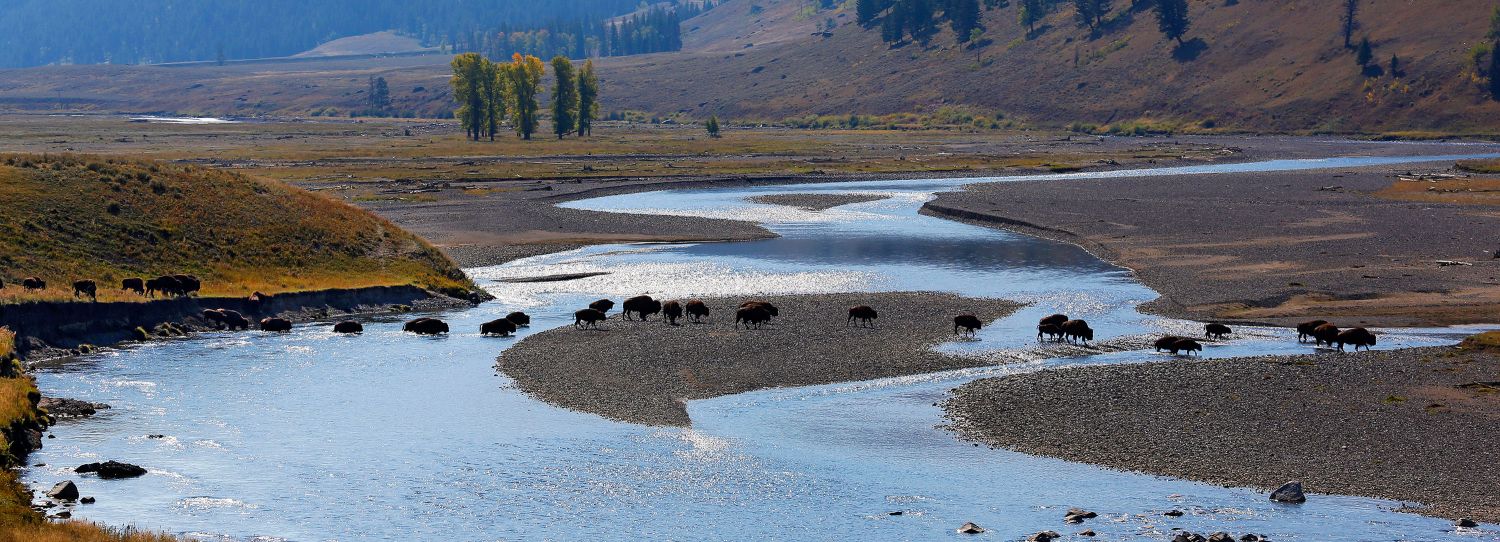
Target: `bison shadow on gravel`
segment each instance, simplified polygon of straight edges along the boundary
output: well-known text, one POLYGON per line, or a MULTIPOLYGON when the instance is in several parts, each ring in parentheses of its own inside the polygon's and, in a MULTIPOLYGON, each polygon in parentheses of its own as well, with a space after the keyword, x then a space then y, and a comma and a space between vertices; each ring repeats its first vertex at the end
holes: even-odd
POLYGON ((527 337, 500 355, 497 366, 523 391, 560 406, 633 423, 682 426, 691 424, 683 402, 773 387, 812 385, 890 377, 992 364, 984 359, 951 356, 931 351, 932 346, 956 339, 952 331, 952 316, 968 311, 988 323, 1013 312, 1019 305, 1013 302, 929 293, 872 293, 757 297, 777 305, 780 315, 758 330, 735 327, 734 314, 740 303, 752 297, 704 299, 712 314, 697 324, 667 325, 659 315, 646 322, 611 318, 596 331, 563 327, 527 337), (875 327, 861 327, 847 323, 848 308, 868 304, 881 312, 875 327))

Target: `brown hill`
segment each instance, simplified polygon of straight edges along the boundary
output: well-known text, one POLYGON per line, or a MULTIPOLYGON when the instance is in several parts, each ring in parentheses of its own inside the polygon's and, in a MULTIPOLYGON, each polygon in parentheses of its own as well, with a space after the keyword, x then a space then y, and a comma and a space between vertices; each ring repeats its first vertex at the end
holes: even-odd
MULTIPOLYGON (((1192 25, 1181 48, 1159 34, 1153 12, 1128 10, 1129 1, 1117 1, 1115 20, 1097 35, 1077 26, 1066 2, 1029 37, 1017 21, 1015 6, 985 11, 986 36, 978 50, 958 44, 946 27, 923 43, 884 45, 877 29, 859 29, 849 9, 811 13, 800 0, 732 0, 684 23, 684 52, 601 59, 605 108, 770 121, 809 114, 834 115, 930 111, 948 104, 1002 112, 1031 124, 1118 123, 1143 119, 1254 130, 1368 132, 1411 130, 1493 133, 1500 104, 1488 99, 1471 63, 1471 51, 1484 40, 1493 1, 1362 0, 1359 36, 1369 35, 1379 67, 1363 74, 1352 52, 1342 47, 1336 3, 1280 0, 1228 3, 1220 0, 1191 2, 1192 25), (814 32, 830 18, 837 26, 828 37, 814 32), (1389 59, 1400 58, 1400 74, 1391 74, 1389 59)), ((234 66, 156 67, 79 66, 0 71, 0 107, 44 107, 234 115, 342 113, 362 107, 367 77, 386 76, 397 108, 429 116, 448 116, 447 58, 437 57, 326 60, 234 66)))

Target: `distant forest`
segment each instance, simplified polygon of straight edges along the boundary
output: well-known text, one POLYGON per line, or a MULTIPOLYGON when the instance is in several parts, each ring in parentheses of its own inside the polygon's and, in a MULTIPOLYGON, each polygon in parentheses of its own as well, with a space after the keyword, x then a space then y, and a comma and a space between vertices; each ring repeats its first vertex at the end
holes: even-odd
POLYGON ((458 52, 470 51, 503 58, 517 51, 545 57, 560 54, 573 57, 622 55, 680 49, 680 21, 714 4, 695 1, 667 1, 643 10, 641 0, 213 0, 7 0, 0 10, 0 67, 21 67, 54 64, 132 64, 274 57, 296 54, 333 39, 392 29, 421 39, 425 44, 451 46, 458 52))

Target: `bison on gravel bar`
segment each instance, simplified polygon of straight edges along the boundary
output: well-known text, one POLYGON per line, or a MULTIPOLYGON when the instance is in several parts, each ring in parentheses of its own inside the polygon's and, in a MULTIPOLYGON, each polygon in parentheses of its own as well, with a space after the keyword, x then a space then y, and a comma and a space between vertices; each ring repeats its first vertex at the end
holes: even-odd
POLYGON ((587 308, 575 312, 575 328, 581 328, 585 326, 597 328, 597 323, 603 321, 607 318, 604 312, 598 309, 592 308, 587 308))
POLYGON ((404 331, 422 335, 432 335, 445 334, 449 332, 449 328, 448 324, 440 320, 426 317, 421 317, 408 322, 404 326, 404 331))
POLYGON ((746 329, 753 327, 758 329, 772 318, 771 313, 765 307, 753 305, 747 307, 741 308, 736 311, 736 326, 743 323, 746 329))
POLYGON ((709 316, 710 311, 706 304, 700 300, 690 300, 685 305, 685 311, 692 321, 696 323, 700 322, 702 318, 709 316))
POLYGON ((122 290, 131 291, 135 292, 140 295, 145 295, 146 292, 144 279, 136 277, 137 278, 127 278, 122 280, 121 287, 122 290))
POLYGON ((1346 344, 1353 345, 1356 353, 1360 346, 1364 346, 1366 350, 1370 350, 1372 346, 1376 345, 1377 340, 1375 335, 1363 327, 1356 327, 1339 332, 1335 337, 1339 350, 1343 351, 1346 344))
POLYGON ((608 311, 614 307, 615 303, 608 299, 599 299, 589 304, 588 308, 596 310, 607 315, 608 311))
POLYGON ((646 295, 642 295, 627 299, 622 304, 623 311, 622 316, 624 319, 629 320, 631 314, 638 314, 642 321, 646 321, 649 315, 659 313, 662 308, 662 303, 646 295))
POLYGON ((482 324, 480 328, 480 332, 482 336, 495 335, 503 337, 508 337, 518 329, 515 323, 505 318, 500 318, 482 324))
POLYGON ((344 334, 359 334, 363 332, 363 328, 362 323, 350 320, 352 321, 343 321, 336 323, 333 327, 333 332, 344 334))
POLYGON ((1205 336, 1209 338, 1218 339, 1222 339, 1227 335, 1233 333, 1231 328, 1222 324, 1214 323, 1205 324, 1205 336))
POLYGON ((44 280, 34 277, 23 278, 22 283, 23 289, 28 290, 41 290, 46 289, 47 285, 44 280))
POLYGON ((1193 339, 1183 338, 1173 343, 1169 348, 1172 354, 1176 356, 1180 352, 1184 352, 1188 355, 1192 355, 1193 352, 1202 352, 1202 345, 1193 339))
POLYGON ((1088 341, 1093 340, 1093 331, 1085 320, 1069 320, 1059 326, 1063 331, 1064 337, 1070 340, 1077 339, 1086 345, 1088 341))
POLYGON ((1312 320, 1297 324, 1298 338, 1299 342, 1305 342, 1305 339, 1309 337, 1314 337, 1314 332, 1319 326, 1329 323, 1324 320, 1312 320))
POLYGON ((876 310, 866 305, 860 305, 849 309, 846 324, 857 322, 862 326, 868 324, 873 326, 873 321, 879 318, 876 310))
POLYGON ((681 304, 677 301, 673 300, 662 305, 662 313, 668 324, 674 326, 678 325, 677 320, 682 317, 684 310, 681 304))
POLYGON ((73 281, 73 295, 75 298, 81 296, 87 296, 93 301, 97 301, 97 283, 93 280, 85 280, 73 281))
POLYGON ((504 318, 519 327, 529 326, 531 319, 526 313, 517 311, 507 314, 504 318))
POLYGON ((747 308, 758 307, 764 309, 772 317, 779 317, 779 309, 769 302, 761 300, 751 300, 741 304, 739 308, 747 308))
POLYGON ((1340 328, 1330 323, 1325 323, 1318 326, 1314 329, 1312 334, 1315 340, 1315 346, 1320 346, 1326 343, 1329 346, 1333 346, 1340 332, 1340 328))
POLYGON ((292 326, 291 322, 285 319, 274 317, 269 317, 261 320, 259 323, 261 331, 274 332, 286 332, 291 330, 292 326))
POLYGON ((982 328, 982 324, 978 317, 972 314, 962 314, 954 318, 954 334, 960 334, 960 327, 964 330, 962 335, 973 336, 976 332, 982 328))

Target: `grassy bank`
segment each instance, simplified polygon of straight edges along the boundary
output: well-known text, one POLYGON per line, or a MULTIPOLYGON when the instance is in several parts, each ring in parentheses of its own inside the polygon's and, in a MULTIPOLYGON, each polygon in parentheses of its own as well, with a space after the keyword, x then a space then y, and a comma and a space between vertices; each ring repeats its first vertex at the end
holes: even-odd
POLYGON ((272 180, 203 167, 90 156, 60 155, 0 155, 0 220, 0 277, 7 284, 0 292, 0 302, 72 299, 71 282, 80 279, 96 279, 102 300, 141 300, 140 296, 120 290, 121 279, 185 272, 203 279, 203 295, 230 295, 410 284, 451 293, 474 288, 456 265, 427 242, 362 209, 272 180), (23 291, 19 280, 34 276, 47 281, 47 290, 23 291))

